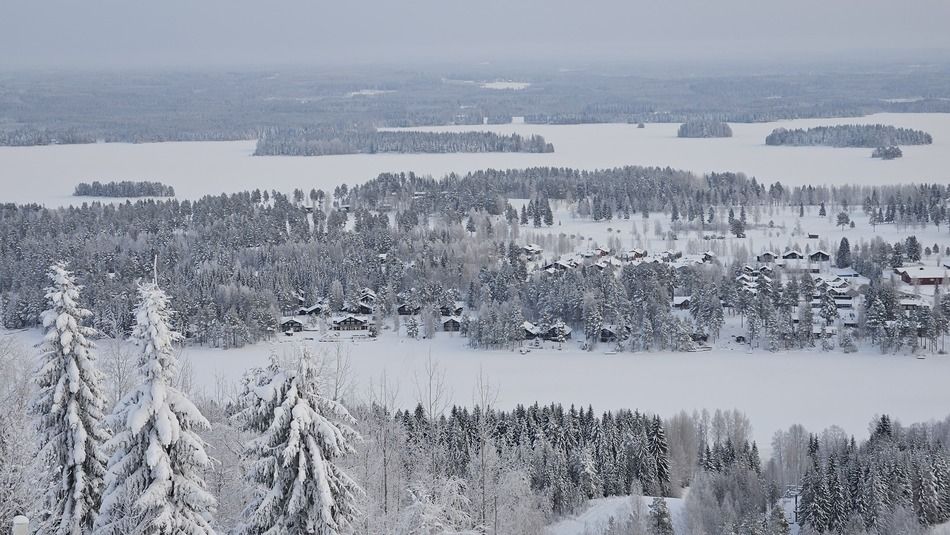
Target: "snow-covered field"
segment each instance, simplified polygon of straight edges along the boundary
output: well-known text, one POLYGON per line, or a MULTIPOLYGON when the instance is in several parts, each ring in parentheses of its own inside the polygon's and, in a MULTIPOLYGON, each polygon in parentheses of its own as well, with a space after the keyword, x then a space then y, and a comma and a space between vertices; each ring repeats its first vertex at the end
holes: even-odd
POLYGON ((528 82, 506 81, 496 81, 492 82, 481 83, 481 87, 486 89, 503 90, 522 90, 528 88, 531 84, 528 82))
MULTIPOLYGON (((625 496, 612 497, 595 499, 590 501, 584 512, 562 520, 547 527, 544 535, 584 535, 588 532, 599 533, 607 526, 611 517, 617 521, 629 515, 633 504, 631 497, 625 496)), ((674 527, 678 527, 682 522, 683 500, 676 498, 666 498, 667 505, 674 523, 674 527)), ((643 514, 646 515, 652 498, 648 497, 641 497, 643 514)))
POLYGON ((330 189, 341 183, 360 183, 388 171, 410 171, 437 176, 486 168, 513 168, 543 165, 592 169, 632 164, 670 166, 698 172, 731 170, 744 172, 768 182, 779 180, 787 184, 877 184, 916 181, 950 182, 950 114, 881 114, 860 118, 798 120, 756 124, 731 124, 735 137, 719 139, 676 139, 677 124, 649 124, 643 130, 627 124, 561 125, 517 124, 431 128, 427 130, 489 130, 501 133, 540 134, 555 145, 555 153, 540 154, 390 154, 307 157, 252 157, 254 141, 135 144, 104 144, 36 147, 0 147, 0 202, 37 202, 55 206, 78 202, 70 195, 78 181, 157 180, 173 186, 181 199, 262 187, 288 191, 296 187, 330 189), (870 149, 815 147, 765 147, 764 137, 778 126, 793 128, 844 123, 883 123, 926 130, 934 136, 933 145, 904 147, 904 158, 885 162, 870 158, 870 149))

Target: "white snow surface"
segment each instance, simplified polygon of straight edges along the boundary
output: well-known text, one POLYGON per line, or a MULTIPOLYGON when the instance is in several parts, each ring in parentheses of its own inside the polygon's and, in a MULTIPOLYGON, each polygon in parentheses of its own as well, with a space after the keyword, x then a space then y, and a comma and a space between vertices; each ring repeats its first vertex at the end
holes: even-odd
MULTIPOLYGON (((631 498, 627 496, 616 496, 591 500, 582 513, 561 520, 545 528, 544 535, 584 535, 589 530, 593 533, 598 533, 607 525, 611 516, 616 520, 624 519, 631 511, 631 498)), ((675 528, 681 528, 684 500, 677 498, 665 498, 675 528)), ((644 516, 648 513, 652 497, 641 496, 644 516)))
POLYGON ((0 202, 36 202, 52 206, 81 203, 92 199, 71 197, 75 185, 81 181, 156 180, 174 187, 179 199, 265 187, 287 192, 297 187, 332 189, 335 185, 363 183, 383 172, 409 171, 436 176, 488 168, 521 168, 531 166, 563 166, 592 169, 634 164, 668 166, 699 172, 739 170, 769 183, 779 180, 785 184, 877 184, 919 181, 950 182, 950 114, 878 114, 860 118, 811 119, 751 124, 732 123, 733 138, 703 139, 676 139, 677 124, 649 124, 642 130, 631 124, 545 125, 520 124, 459 126, 424 128, 431 131, 459 131, 484 130, 502 133, 541 134, 556 147, 554 153, 365 154, 309 157, 278 156, 252 157, 255 141, 65 145, 34 147, 0 147, 0 202), (932 145, 902 147, 905 157, 889 161, 870 158, 871 149, 818 147, 771 147, 764 145, 765 138, 775 127, 806 128, 813 125, 880 123, 925 130, 935 137, 932 145))
MULTIPOLYGON (((694 353, 605 353, 607 346, 593 352, 582 351, 575 342, 568 342, 561 351, 551 346, 522 355, 515 351, 469 349, 456 333, 438 333, 432 340, 412 340, 385 330, 376 341, 324 342, 303 339, 300 335, 277 341, 278 351, 290 353, 297 342, 310 345, 316 354, 332 356, 338 343, 350 355, 354 396, 367 400, 385 371, 387 381, 397 389, 396 405, 411 409, 420 399, 418 385, 422 385, 428 358, 444 370, 448 401, 468 406, 476 402, 476 383, 481 372, 497 394, 496 407, 509 409, 518 404, 558 402, 593 406, 596 411, 624 408, 638 409, 668 417, 682 410, 740 409, 751 418, 754 438, 765 455, 769 454, 773 432, 799 422, 815 433, 835 424, 859 438, 866 435, 869 422, 877 415, 887 413, 907 424, 947 417, 950 405, 950 356, 929 355, 925 360, 906 355, 882 355, 872 350, 850 354, 814 351, 775 352, 747 351, 747 346, 723 342, 724 348, 694 353)), ((266 365, 271 344, 262 343, 240 349, 224 350, 190 347, 181 355, 198 385, 211 395, 219 384, 238 386, 241 374, 249 367, 266 365)))
POLYGON ((501 90, 522 90, 530 87, 531 83, 527 82, 507 81, 496 81, 492 82, 481 83, 481 87, 486 89, 501 90))

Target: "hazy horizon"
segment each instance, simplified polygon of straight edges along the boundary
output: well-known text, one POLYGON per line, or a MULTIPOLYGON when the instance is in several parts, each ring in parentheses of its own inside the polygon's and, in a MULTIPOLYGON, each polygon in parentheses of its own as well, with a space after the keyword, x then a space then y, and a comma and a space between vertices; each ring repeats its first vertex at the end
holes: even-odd
POLYGON ((472 5, 432 0, 330 4, 293 0, 268 5, 242 0, 171 0, 160 3, 131 3, 113 0, 85 3, 51 0, 42 3, 8 0, 0 9, 0 42, 8 52, 0 61, 0 69, 48 68, 157 68, 229 66, 454 63, 473 66, 483 62, 648 62, 652 61, 787 62, 869 60, 923 62, 942 59, 950 48, 950 34, 944 27, 950 16, 950 1, 922 0, 898 7, 880 0, 826 2, 813 0, 784 4, 729 0, 711 3, 700 0, 665 2, 606 0, 591 3, 531 0, 515 2, 488 0, 472 5))

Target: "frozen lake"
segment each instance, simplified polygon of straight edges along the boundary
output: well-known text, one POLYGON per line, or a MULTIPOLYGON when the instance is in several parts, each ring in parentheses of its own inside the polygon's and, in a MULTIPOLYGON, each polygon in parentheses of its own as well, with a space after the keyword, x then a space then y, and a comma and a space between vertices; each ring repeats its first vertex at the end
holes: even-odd
MULTIPOLYGON (((639 409, 669 417, 681 410, 739 409, 751 417, 753 436, 765 454, 769 454, 771 439, 775 431, 799 422, 815 433, 835 424, 859 438, 865 436, 871 419, 886 412, 906 424, 946 418, 950 404, 950 390, 946 386, 950 371, 950 356, 930 355, 923 361, 907 355, 883 355, 871 347, 854 354, 817 351, 765 352, 734 344, 708 352, 686 353, 661 352, 604 354, 606 346, 589 353, 578 348, 576 342, 568 342, 561 351, 549 347, 522 355, 512 351, 467 349, 464 340, 449 333, 438 333, 433 340, 412 340, 385 332, 378 341, 339 344, 304 341, 317 354, 332 355, 338 346, 350 356, 353 394, 366 400, 384 372, 394 388, 398 407, 414 407, 420 398, 418 386, 424 383, 426 363, 430 357, 445 374, 446 399, 452 403, 471 406, 477 399, 477 377, 482 373, 497 396, 496 405, 509 410, 517 404, 561 402, 565 404, 592 405, 597 411, 621 408, 639 409)), ((242 373, 249 367, 265 365, 271 344, 262 343, 240 349, 222 350, 197 347, 186 347, 183 358, 189 363, 197 383, 212 393, 216 384, 238 385, 242 373)), ((295 341, 278 339, 277 353, 292 352, 295 341)))
POLYGON ((722 139, 676 139, 677 124, 648 124, 643 130, 627 124, 568 125, 529 125, 521 124, 425 128, 448 131, 487 130, 503 133, 540 134, 555 145, 555 154, 391 154, 308 157, 252 157, 254 141, 135 144, 108 144, 32 147, 0 147, 0 202, 37 202, 58 206, 77 201, 69 195, 78 181, 157 180, 173 186, 181 199, 261 187, 288 191, 297 187, 330 189, 341 183, 360 183, 388 171, 413 171, 436 176, 487 168, 515 168, 533 166, 562 166, 590 169, 632 164, 670 166, 700 173, 712 171, 742 171, 768 183, 778 180, 786 184, 875 184, 905 182, 950 182, 950 114, 879 114, 861 118, 815 119, 753 124, 731 124, 735 137, 722 139), (870 150, 821 147, 765 147, 764 137, 776 127, 796 128, 847 123, 881 123, 924 130, 934 135, 933 145, 904 147, 904 158, 886 162, 870 158, 870 150))

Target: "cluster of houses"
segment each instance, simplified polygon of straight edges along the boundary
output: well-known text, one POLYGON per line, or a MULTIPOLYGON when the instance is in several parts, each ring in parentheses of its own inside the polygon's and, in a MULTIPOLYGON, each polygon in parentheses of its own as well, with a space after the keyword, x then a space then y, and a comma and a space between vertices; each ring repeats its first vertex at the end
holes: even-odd
POLYGON ((772 251, 764 251, 756 257, 757 262, 777 268, 796 271, 807 271, 814 274, 821 272, 823 267, 831 261, 831 255, 827 251, 819 249, 806 255, 799 250, 792 249, 779 254, 772 251))
POLYGON ((533 340, 537 339, 550 341, 562 342, 571 339, 572 329, 562 321, 559 320, 554 322, 549 326, 540 326, 526 320, 522 325, 525 340, 533 340))
MULTIPOLYGON (((306 330, 308 326, 313 323, 313 318, 326 318, 330 331, 367 331, 375 335, 376 323, 373 316, 377 302, 377 294, 368 288, 363 288, 355 301, 346 301, 340 310, 334 310, 326 299, 322 299, 313 304, 298 306, 293 315, 282 317, 279 324, 281 331, 289 335, 306 330)), ((441 326, 444 332, 458 332, 461 327, 461 318, 464 308, 462 303, 456 302, 450 305, 440 306, 441 326)), ((415 316, 422 312, 421 306, 403 302, 397 308, 397 314, 404 316, 415 316)))
POLYGON ((646 250, 636 248, 615 254, 609 248, 599 247, 594 249, 577 253, 549 263, 540 265, 538 269, 546 275, 557 275, 575 269, 592 269, 600 271, 619 269, 628 264, 651 263, 662 263, 669 264, 678 269, 708 263, 715 260, 715 255, 710 250, 699 254, 691 254, 685 255, 679 251, 669 250, 650 256, 646 250))

